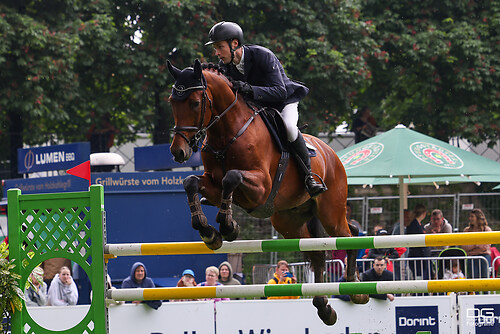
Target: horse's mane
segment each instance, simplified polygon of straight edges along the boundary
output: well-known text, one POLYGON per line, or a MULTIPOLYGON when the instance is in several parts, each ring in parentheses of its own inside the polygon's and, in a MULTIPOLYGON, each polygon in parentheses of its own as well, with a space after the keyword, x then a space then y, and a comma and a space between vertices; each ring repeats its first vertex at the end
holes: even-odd
POLYGON ((217 76, 223 80, 230 88, 232 88, 232 84, 229 80, 225 75, 223 70, 220 68, 218 64, 210 63, 202 63, 202 68, 204 72, 208 72, 217 76))

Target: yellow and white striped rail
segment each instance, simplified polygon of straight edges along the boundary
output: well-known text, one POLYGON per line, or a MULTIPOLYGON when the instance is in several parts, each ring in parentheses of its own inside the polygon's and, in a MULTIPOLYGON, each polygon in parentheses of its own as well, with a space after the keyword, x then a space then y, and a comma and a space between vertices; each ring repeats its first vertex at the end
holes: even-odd
POLYGON ((200 287, 125 289, 116 289, 108 290, 107 298, 119 301, 149 300, 191 299, 214 298, 248 298, 282 296, 310 296, 333 295, 372 294, 397 293, 429 293, 475 291, 500 291, 500 279, 489 278, 491 279, 471 279, 437 280, 426 281, 422 280, 402 281, 356 282, 324 283, 282 284, 233 286, 225 285, 211 287, 205 286, 200 287))

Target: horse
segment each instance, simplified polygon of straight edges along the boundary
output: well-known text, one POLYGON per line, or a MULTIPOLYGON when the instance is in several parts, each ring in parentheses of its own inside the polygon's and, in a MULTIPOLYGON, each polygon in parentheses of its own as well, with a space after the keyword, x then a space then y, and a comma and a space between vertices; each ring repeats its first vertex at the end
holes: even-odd
MULTIPOLYGON (((211 250, 221 248, 223 238, 227 241, 236 240, 240 226, 233 220, 231 207, 233 203, 253 215, 259 216, 266 212, 276 230, 286 238, 300 238, 321 237, 319 223, 330 236, 347 237, 358 234, 358 229, 346 221, 347 178, 343 165, 332 148, 316 137, 304 135, 306 142, 315 148, 316 156, 311 158, 312 171, 323 179, 329 190, 312 199, 305 189, 303 179, 294 159, 290 161, 284 173, 282 182, 268 210, 259 210, 266 202, 272 191, 274 179, 281 163, 279 150, 263 120, 232 88, 232 84, 223 74, 203 67, 197 58, 193 66, 180 70, 167 61, 169 71, 175 80, 172 93, 169 98, 175 123, 174 134, 170 149, 175 161, 182 163, 188 160, 198 148, 198 143, 203 140, 201 153, 204 171, 202 176, 190 175, 183 182, 191 213, 192 227, 199 231, 200 237, 211 250), (220 208, 215 218, 219 225, 219 231, 209 224, 201 207, 200 194, 210 203, 220 208)), ((327 296, 314 296, 313 303, 321 320, 327 325, 333 325, 337 320, 337 314, 329 304, 327 296)), ((306 252, 314 272, 315 282, 324 283, 325 251, 306 252)), ((347 282, 359 282, 356 272, 356 250, 347 250, 347 282)), ((368 295, 352 295, 351 300, 356 303, 368 303, 368 295)))

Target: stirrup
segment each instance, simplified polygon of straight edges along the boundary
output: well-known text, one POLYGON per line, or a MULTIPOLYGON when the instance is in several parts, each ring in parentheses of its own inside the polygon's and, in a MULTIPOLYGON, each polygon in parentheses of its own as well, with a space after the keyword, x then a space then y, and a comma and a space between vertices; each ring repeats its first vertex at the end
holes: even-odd
POLYGON ((318 174, 311 172, 309 174, 305 176, 305 180, 304 181, 306 189, 310 196, 313 198, 319 195, 328 190, 328 189, 324 181, 318 174), (319 179, 321 183, 316 182, 316 181, 313 176, 314 174, 319 179), (307 182, 310 177, 314 183, 312 184, 308 184, 307 182))

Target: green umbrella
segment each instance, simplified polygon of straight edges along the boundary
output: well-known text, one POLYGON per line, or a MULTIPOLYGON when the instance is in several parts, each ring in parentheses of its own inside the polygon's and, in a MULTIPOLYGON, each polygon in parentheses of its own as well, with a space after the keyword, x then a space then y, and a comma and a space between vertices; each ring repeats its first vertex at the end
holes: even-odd
MULTIPOLYGON (((436 182, 446 182, 446 179, 458 181, 474 178, 476 182, 480 182, 481 177, 493 179, 500 178, 500 163, 491 160, 412 130, 408 129, 403 125, 398 125, 393 129, 338 152, 337 153, 345 167, 349 184, 369 180, 373 181, 360 184, 399 184, 400 206, 400 224, 403 225, 403 211, 407 206, 407 184, 422 184, 436 182)), ((405 228, 401 226, 401 234, 405 228)))

